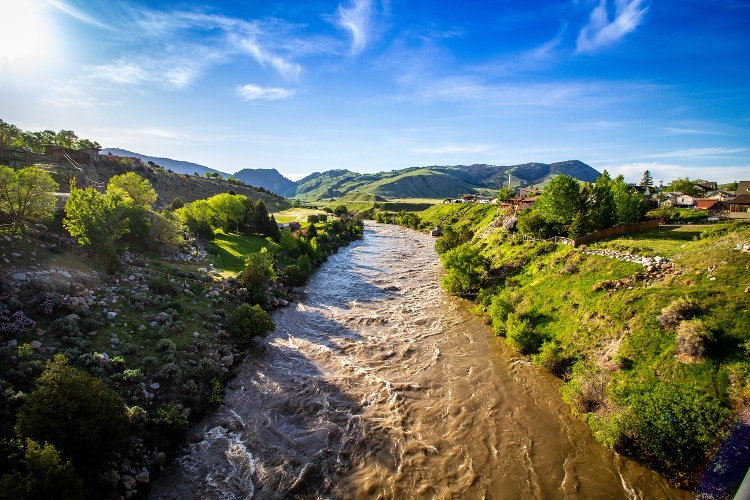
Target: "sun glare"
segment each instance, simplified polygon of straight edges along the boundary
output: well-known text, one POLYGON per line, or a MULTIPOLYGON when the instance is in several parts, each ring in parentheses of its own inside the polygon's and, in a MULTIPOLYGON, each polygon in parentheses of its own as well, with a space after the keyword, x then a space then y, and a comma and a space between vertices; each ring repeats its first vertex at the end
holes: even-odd
POLYGON ((15 63, 38 57, 47 45, 49 32, 41 5, 37 0, 0 0, 0 44, 0 61, 15 63))

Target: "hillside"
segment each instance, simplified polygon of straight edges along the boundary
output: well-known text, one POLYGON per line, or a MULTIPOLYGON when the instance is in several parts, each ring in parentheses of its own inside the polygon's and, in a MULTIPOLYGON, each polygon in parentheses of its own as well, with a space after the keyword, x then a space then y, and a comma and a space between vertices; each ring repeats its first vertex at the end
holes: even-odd
POLYGON ((369 174, 361 174, 345 170, 332 170, 321 173, 317 172, 297 182, 296 186, 285 191, 283 195, 307 201, 319 201, 342 197, 353 191, 372 194, 388 199, 424 198, 439 199, 455 197, 482 189, 496 190, 507 184, 509 174, 511 174, 513 187, 543 186, 555 176, 565 174, 586 182, 593 182, 599 177, 600 173, 586 164, 576 160, 548 164, 536 163, 508 166, 496 166, 483 164, 450 166, 430 166, 422 168, 413 167, 394 171, 369 174))
POLYGON ((282 194, 289 189, 295 186, 295 183, 281 174, 275 169, 244 169, 232 174, 232 177, 250 185, 264 188, 277 194, 282 194))
MULTIPOLYGON (((133 170, 150 181, 158 196, 156 207, 163 207, 171 203, 175 198, 179 198, 185 203, 208 198, 214 195, 231 191, 244 195, 254 200, 263 199, 270 212, 276 212, 288 208, 288 203, 281 197, 272 193, 250 186, 243 186, 223 180, 192 175, 170 172, 161 168, 146 165, 136 166, 133 170)), ((78 169, 66 164, 50 164, 46 168, 59 184, 61 192, 68 192, 71 178, 75 178, 77 187, 84 187, 93 186, 101 190, 106 186, 112 176, 125 173, 127 169, 117 163, 100 162, 96 167, 83 165, 78 169)))
POLYGON ((161 157, 154 157, 118 148, 103 148, 101 151, 102 154, 110 153, 117 156, 126 157, 132 157, 139 158, 144 162, 152 162, 168 170, 178 173, 192 175, 197 172, 202 177, 206 172, 213 173, 220 173, 223 177, 229 175, 219 171, 202 165, 190 162, 161 157))

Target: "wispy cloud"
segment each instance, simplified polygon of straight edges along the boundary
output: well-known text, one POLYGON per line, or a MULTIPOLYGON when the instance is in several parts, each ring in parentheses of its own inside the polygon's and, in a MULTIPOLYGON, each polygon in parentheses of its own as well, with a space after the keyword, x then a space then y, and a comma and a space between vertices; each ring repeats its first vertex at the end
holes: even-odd
MULTIPOLYGON (((110 27, 94 18, 86 13, 69 5, 61 0, 47 0, 48 3, 54 7, 76 19, 87 24, 101 28, 110 29, 110 27)), ((25 2, 29 0, 21 0, 25 2)))
POLYGON ((340 5, 338 9, 336 22, 342 28, 350 32, 352 38, 351 53, 354 55, 361 53, 365 48, 368 41, 372 12, 373 9, 372 0, 353 0, 353 4, 348 7, 340 5))
POLYGON ((240 46, 258 62, 263 65, 269 65, 273 68, 286 79, 298 79, 302 69, 299 64, 288 60, 280 56, 270 53, 266 50, 254 39, 247 38, 240 41, 240 46))
POLYGON ((610 0, 601 0, 591 13, 589 23, 580 31, 577 41, 577 52, 582 53, 591 53, 596 52, 615 43, 629 33, 633 32, 640 24, 648 11, 648 7, 643 6, 643 0, 614 0, 615 7, 614 17, 610 19, 609 7, 610 0))
POLYGON ((292 89, 262 87, 251 84, 247 84, 236 89, 237 94, 244 100, 248 101, 263 100, 280 100, 289 99, 295 96, 296 91, 292 89))
POLYGON ((702 158, 723 157, 748 151, 748 148, 735 148, 713 147, 707 148, 696 148, 679 150, 667 152, 647 155, 654 158, 661 157, 690 158, 702 158))
POLYGON ((679 135, 727 135, 722 132, 704 129, 693 128, 679 127, 665 127, 661 129, 668 134, 679 135))

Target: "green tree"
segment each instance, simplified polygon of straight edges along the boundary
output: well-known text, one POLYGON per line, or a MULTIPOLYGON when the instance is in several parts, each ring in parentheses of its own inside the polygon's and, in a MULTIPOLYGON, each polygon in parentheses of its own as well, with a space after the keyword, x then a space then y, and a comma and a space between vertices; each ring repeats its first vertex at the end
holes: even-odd
POLYGON ((558 234, 562 231, 562 226, 558 224, 550 222, 544 219, 541 213, 537 210, 526 209, 519 214, 516 226, 517 230, 522 234, 544 239, 549 238, 558 234))
POLYGON ((672 192, 681 192, 686 195, 693 196, 698 196, 698 189, 694 186, 696 184, 687 177, 683 178, 674 179, 666 189, 666 190, 672 192))
POLYGON ((586 201, 581 195, 581 188, 579 182, 571 176, 565 175, 558 175, 549 182, 535 203, 535 208, 546 221, 563 226, 569 225, 572 221, 574 216, 580 211, 585 211, 585 206, 586 201))
POLYGON ((626 183, 623 176, 621 174, 613 181, 611 189, 616 207, 618 224, 624 224, 637 221, 643 218, 647 211, 647 207, 645 203, 643 195, 626 183))
POLYGON ((594 184, 591 193, 590 205, 592 226, 590 229, 595 231, 611 227, 617 224, 617 208, 614 197, 613 188, 613 182, 606 169, 594 184))
POLYGON ((440 255, 440 259, 447 274, 442 280, 443 286, 448 293, 463 296, 471 294, 477 290, 486 276, 486 260, 481 254, 479 248, 469 243, 465 243, 440 255))
POLYGON ((508 200, 514 197, 515 195, 515 190, 508 187, 508 186, 504 186, 498 191, 497 195, 497 199, 500 200, 508 200))
POLYGON ((70 460, 63 461, 59 452, 51 443, 46 443, 42 446, 30 439, 26 439, 23 463, 26 470, 25 476, 17 471, 0 477, 0 500, 14 500, 18 499, 41 500, 56 498, 71 500, 83 498, 84 485, 70 460))
POLYGON ((260 198, 256 203, 253 212, 253 224, 256 232, 259 234, 267 235, 269 230, 269 220, 270 220, 267 208, 265 202, 260 198))
POLYGON ((234 310, 229 319, 228 325, 230 334, 242 345, 249 345, 254 337, 265 337, 267 334, 275 329, 275 324, 269 315, 258 305, 243 304, 234 310))
POLYGON ((653 179, 651 174, 649 170, 646 170, 643 174, 642 178, 640 182, 640 186, 647 187, 653 186, 653 179))
POLYGON ((101 150, 101 146, 98 142, 87 139, 79 139, 76 144, 76 149, 81 150, 97 150, 97 151, 101 150))
POLYGON ((0 118, 0 148, 10 147, 16 144, 18 140, 22 137, 22 132, 19 128, 12 124, 7 123, 0 118))
POLYGON ((226 232, 235 231, 239 231, 239 225, 243 222, 245 215, 245 206, 243 202, 244 195, 234 195, 227 193, 223 193, 211 197, 207 200, 212 210, 214 225, 222 229, 226 232))
POLYGON ((128 197, 137 205, 150 208, 157 201, 157 194, 150 182, 134 172, 129 172, 121 175, 116 175, 111 178, 107 186, 107 193, 113 192, 117 191, 122 197, 128 197))
POLYGON ((78 140, 78 136, 73 131, 69 130, 60 130, 55 136, 54 140, 56 145, 67 148, 74 148, 78 140))
POLYGON ((214 239, 214 234, 212 222, 213 218, 213 209, 207 200, 197 200, 174 211, 183 223, 187 226, 190 231, 197 236, 209 240, 214 239))
POLYGON ((27 167, 17 171, 9 167, 0 166, 0 211, 9 215, 14 219, 16 224, 23 228, 25 224, 32 222, 38 222, 50 217, 54 213, 56 200, 54 192, 58 189, 58 185, 47 172, 37 167, 27 167))
POLYGON ((76 470, 86 481, 96 481, 98 475, 107 468, 115 452, 121 449, 128 437, 129 423, 127 409, 121 397, 111 389, 101 380, 69 366, 66 357, 57 354, 54 359, 47 362, 46 368, 37 381, 34 391, 29 395, 18 413, 16 432, 19 437, 32 439, 37 442, 51 443, 60 453, 64 460, 71 460, 76 470))

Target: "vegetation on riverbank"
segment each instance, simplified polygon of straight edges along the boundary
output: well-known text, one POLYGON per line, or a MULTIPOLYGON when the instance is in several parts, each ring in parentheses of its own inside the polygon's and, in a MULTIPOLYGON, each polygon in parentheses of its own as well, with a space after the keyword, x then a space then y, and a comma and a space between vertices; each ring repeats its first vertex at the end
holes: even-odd
POLYGON ((737 415, 750 401, 750 314, 748 307, 750 256, 750 224, 722 223, 711 225, 673 225, 616 237, 579 249, 544 241, 526 241, 517 234, 504 230, 502 209, 493 205, 437 205, 421 213, 415 227, 426 228, 443 225, 443 235, 435 241, 446 271, 444 286, 448 291, 476 300, 476 310, 511 347, 563 379, 562 394, 575 413, 588 422, 597 438, 611 448, 640 459, 683 486, 691 484, 700 465, 712 451, 737 415), (645 264, 631 255, 650 258, 645 264))
MULTIPOLYGON (((252 352, 253 338, 263 336, 275 327, 267 311, 293 300, 294 292, 333 251, 362 235, 362 223, 344 211, 339 216, 317 215, 282 230, 268 212, 262 198, 255 199, 229 191, 186 204, 178 200, 162 210, 154 208, 158 195, 144 176, 133 171, 111 178, 105 192, 72 187, 65 215, 54 216, 54 204, 44 197, 37 206, 42 212, 0 228, 0 257, 4 261, 0 285, 0 498, 100 498, 108 495, 141 496, 152 476, 162 470, 190 423, 222 400, 224 387, 240 359, 252 352)), ((3 184, 16 190, 15 177, 2 176, 3 184)), ((43 167, 32 172, 53 183, 43 167)))

